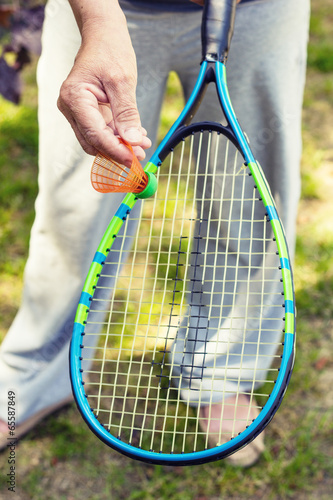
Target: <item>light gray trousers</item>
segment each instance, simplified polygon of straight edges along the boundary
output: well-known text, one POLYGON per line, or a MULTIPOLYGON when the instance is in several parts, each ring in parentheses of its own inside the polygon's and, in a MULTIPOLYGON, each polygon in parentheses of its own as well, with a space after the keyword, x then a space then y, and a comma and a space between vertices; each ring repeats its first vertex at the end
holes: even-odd
MULTIPOLYGON (((92 158, 82 151, 69 125, 55 106, 60 87, 70 70, 80 43, 80 36, 68 3, 64 0, 48 0, 43 35, 43 50, 38 67, 40 144, 39 159, 39 192, 36 202, 36 216, 31 233, 29 255, 25 270, 22 303, 17 315, 1 347, 0 356, 0 419, 6 419, 7 390, 17 390, 17 422, 23 421, 36 412, 67 397, 71 393, 68 364, 68 351, 75 312, 85 277, 99 241, 122 198, 117 195, 107 196, 95 192, 90 185, 90 170, 92 158)), ((251 139, 252 149, 265 171, 278 206, 292 253, 295 241, 295 224, 300 188, 299 168, 301 151, 301 110, 304 84, 309 13, 309 0, 256 0, 238 6, 235 30, 228 62, 228 82, 232 101, 240 123, 251 139)), ((134 48, 138 56, 138 84, 137 97, 142 123, 151 139, 155 141, 162 101, 169 71, 177 71, 183 86, 185 98, 189 97, 198 73, 201 54, 200 26, 201 12, 175 14, 156 12, 150 7, 147 11, 125 9, 134 48)), ((220 121, 221 115, 211 88, 205 97, 205 106, 200 109, 196 118, 220 121)))

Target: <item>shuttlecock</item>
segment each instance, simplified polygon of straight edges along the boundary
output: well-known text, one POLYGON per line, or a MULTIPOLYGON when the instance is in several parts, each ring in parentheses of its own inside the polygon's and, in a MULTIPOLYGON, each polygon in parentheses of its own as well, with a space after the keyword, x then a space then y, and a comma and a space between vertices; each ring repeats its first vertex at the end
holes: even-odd
POLYGON ((95 190, 101 193, 109 193, 113 192, 124 193, 141 193, 146 187, 148 183, 148 177, 134 153, 132 147, 124 141, 122 141, 132 153, 132 162, 130 167, 120 164, 115 161, 100 154, 96 156, 91 169, 91 182, 95 190))

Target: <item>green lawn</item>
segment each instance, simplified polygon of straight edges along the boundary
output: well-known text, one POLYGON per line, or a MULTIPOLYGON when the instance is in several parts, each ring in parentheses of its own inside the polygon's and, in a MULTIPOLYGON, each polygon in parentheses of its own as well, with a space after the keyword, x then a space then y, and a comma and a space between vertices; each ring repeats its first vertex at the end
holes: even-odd
MULTIPOLYGON (((303 188, 298 221, 297 255, 294 269, 298 315, 297 322, 298 339, 295 369, 284 403, 267 430, 267 449, 259 463, 248 470, 234 469, 223 462, 186 468, 143 465, 121 456, 98 441, 85 426, 74 405, 47 419, 26 437, 17 448, 17 498, 39 500, 173 499, 177 500, 258 499, 331 499, 333 487, 333 357, 332 353, 333 325, 333 42, 332 34, 333 6, 332 0, 313 0, 307 83, 304 104, 304 151, 302 165, 303 188)), ((19 304, 23 271, 28 249, 29 232, 34 216, 34 200, 37 193, 37 116, 34 67, 24 71, 26 84, 22 104, 17 107, 0 99, 0 274, 0 317, 0 333, 3 337, 13 318, 19 304)), ((172 76, 163 116, 162 128, 167 128, 174 119, 181 104, 177 80, 172 76)), ((0 457, 0 499, 13 499, 15 495, 7 490, 6 479, 8 454, 6 450, 0 457)))

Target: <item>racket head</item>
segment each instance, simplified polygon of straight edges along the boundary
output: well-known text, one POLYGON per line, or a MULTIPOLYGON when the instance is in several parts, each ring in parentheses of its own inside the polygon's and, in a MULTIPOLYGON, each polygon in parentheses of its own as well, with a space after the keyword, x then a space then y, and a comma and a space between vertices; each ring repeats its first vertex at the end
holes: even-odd
MULTIPOLYGON (((196 464, 224 458, 255 438, 269 422, 279 406, 288 383, 294 360, 295 323, 291 268, 283 231, 269 190, 259 165, 255 162, 243 163, 249 152, 243 150, 232 127, 206 122, 178 128, 161 146, 145 169, 158 174, 159 186, 156 196, 140 207, 138 198, 133 194, 127 195, 108 228, 92 264, 79 304, 71 346, 71 377, 74 395, 83 417, 94 433, 108 445, 133 458, 156 464, 196 464), (187 314, 176 306, 175 296, 183 294, 183 305, 190 303, 196 290, 186 291, 196 279, 188 264, 188 279, 177 289, 182 279, 177 273, 180 268, 183 274, 188 250, 184 241, 190 238, 201 245, 210 230, 206 228, 202 235, 195 232, 194 212, 199 213, 208 198, 216 201, 217 191, 214 186, 226 183, 220 194, 221 215, 229 176, 233 183, 241 183, 234 189, 239 201, 244 190, 243 184, 249 185, 256 208, 252 213, 260 212, 260 226, 270 230, 265 238, 274 249, 268 253, 280 275, 275 283, 280 300, 280 318, 284 323, 284 335, 276 347, 274 372, 276 379, 265 382, 272 388, 269 394, 259 396, 262 407, 258 417, 238 435, 234 435, 224 443, 211 448, 204 432, 199 431, 198 417, 201 404, 193 393, 200 392, 196 386, 198 377, 193 377, 193 390, 187 391, 182 386, 170 344, 177 344, 177 332, 182 328, 180 319, 174 326, 174 318, 187 314), (131 285, 128 280, 136 281, 134 293, 141 287, 143 296, 151 285, 150 278, 137 277, 133 272, 140 269, 140 259, 136 261, 127 249, 112 265, 117 271, 113 277, 107 270, 111 254, 125 248, 125 238, 121 233, 130 223, 132 214, 138 210, 142 213, 134 216, 150 227, 144 230, 140 224, 133 236, 129 236, 135 244, 146 240, 145 231, 153 235, 165 222, 164 214, 169 214, 170 219, 181 219, 180 213, 188 214, 181 221, 177 236, 159 234, 159 242, 171 240, 170 250, 164 254, 159 250, 160 270, 154 261, 158 252, 145 247, 135 255, 144 256, 144 269, 155 268, 154 295, 159 286, 160 276, 169 276, 172 258, 174 263, 171 281, 173 288, 157 290, 166 296, 162 305, 149 293, 139 306, 135 301, 113 296, 113 313, 102 319, 96 332, 92 333, 98 322, 96 317, 105 315, 99 305, 105 301, 110 301, 110 292, 122 288, 121 293, 131 294, 131 285), (202 137, 201 152, 205 154, 208 147, 212 148, 208 156, 217 158, 216 147, 233 149, 219 176, 204 169, 215 162, 190 161, 191 174, 187 175, 187 170, 167 166, 170 156, 177 154, 186 159, 198 157, 198 145, 192 145, 202 137), (102 334, 101 347, 102 359, 93 358, 97 368, 87 369, 83 366, 90 361, 92 349, 86 342, 97 337, 106 325, 106 331, 102 334), (142 308, 142 303, 148 303, 149 312, 156 306, 163 310, 153 314, 169 318, 169 324, 158 322, 147 329, 147 313, 142 308), (200 191, 197 180, 211 178, 213 187, 209 196, 208 180, 203 204, 193 193, 200 191), (125 259, 131 271, 121 286, 114 282, 125 259), (159 196, 165 203, 161 216, 153 218, 159 196), (145 330, 140 349, 135 342, 136 331, 145 330), (153 408, 149 409, 149 391, 154 391, 153 408), (179 199, 187 200, 174 207, 176 191, 179 199), (106 414, 103 405, 112 409, 105 420, 102 416, 106 414), (105 278, 113 283, 110 288, 105 287, 105 278), (121 302, 126 302, 127 312, 121 309, 121 302), (114 369, 105 368, 111 359, 114 369), (215 149, 207 144, 215 142, 215 149), (89 384, 85 382, 86 376, 90 378, 89 384), (176 367, 176 377, 171 375, 176 367), (152 347, 146 348, 152 339, 152 347), (164 395, 158 400, 157 393, 164 395)), ((205 404, 215 402, 216 388, 215 384, 206 400, 205 404)), ((257 393, 257 381, 251 380, 252 389, 247 391, 252 399, 257 393)), ((193 250, 206 260, 206 269, 210 268, 208 252, 193 250)), ((220 391, 220 400, 224 401, 230 393, 230 389, 220 391)), ((184 342, 183 356, 187 355, 188 345, 184 342)), ((261 284, 261 293, 266 294, 266 285, 261 284)), ((252 287, 251 272, 246 286, 252 287)), ((246 250, 238 250, 238 260, 246 250)), ((264 309, 261 305, 261 318, 265 317, 264 309)), ((258 294, 258 287, 254 285, 254 294, 258 294)), ((225 278, 228 271, 220 269, 225 278)), ((257 217, 248 224, 255 225, 257 217)), ((215 306, 212 301, 211 316, 215 306)))

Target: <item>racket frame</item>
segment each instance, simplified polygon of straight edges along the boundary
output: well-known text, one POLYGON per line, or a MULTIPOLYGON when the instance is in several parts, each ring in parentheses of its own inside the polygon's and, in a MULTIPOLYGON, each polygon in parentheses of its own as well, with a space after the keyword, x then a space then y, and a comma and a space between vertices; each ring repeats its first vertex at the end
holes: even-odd
POLYGON ((183 465, 204 463, 224 458, 252 441, 268 424, 280 405, 289 382, 294 364, 295 348, 295 303, 291 265, 283 228, 275 207, 274 201, 260 165, 255 159, 245 136, 234 113, 227 86, 225 63, 218 61, 203 60, 197 81, 190 97, 183 110, 144 168, 145 171, 155 174, 164 159, 186 129, 188 133, 199 128, 218 130, 229 138, 241 153, 258 190, 258 194, 267 211, 267 220, 270 221, 276 242, 280 260, 280 267, 283 278, 285 320, 282 360, 272 393, 256 419, 240 434, 229 441, 214 448, 190 453, 162 453, 144 450, 130 445, 111 435, 97 419, 89 405, 84 388, 83 371, 81 367, 84 330, 86 320, 96 285, 109 251, 120 229, 138 200, 138 196, 131 193, 127 194, 111 221, 96 252, 82 292, 76 314, 70 350, 70 371, 72 388, 79 411, 89 427, 103 442, 125 455, 149 463, 167 465, 183 465), (205 122, 189 125, 202 100, 207 87, 212 81, 216 84, 219 100, 227 122, 227 126, 212 122, 205 122))

